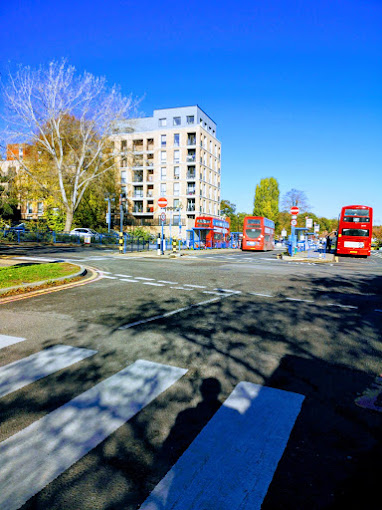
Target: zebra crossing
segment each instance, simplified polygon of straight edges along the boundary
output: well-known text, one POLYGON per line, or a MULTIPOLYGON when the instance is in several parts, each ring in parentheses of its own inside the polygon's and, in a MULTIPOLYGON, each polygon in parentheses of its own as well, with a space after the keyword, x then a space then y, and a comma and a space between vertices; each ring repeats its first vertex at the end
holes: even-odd
POLYGON ((378 258, 382 258, 382 251, 372 250, 371 253, 371 255, 378 258))
MULTIPOLYGON (((247 382, 240 382, 183 455, 142 505, 143 510, 164 509, 227 508, 217 502, 229 501, 229 508, 249 510, 260 508, 301 408, 304 396, 247 382), (226 444, 232 445, 228 452, 226 444)), ((134 362, 8 438, 0 443, 0 509, 7 510, 18 509, 153 401, 187 374, 188 369, 140 359, 134 362)), ((97 354, 94 350, 63 345, 57 345, 0 368, 0 398, 28 385, 33 392, 33 382, 97 354)), ((8 335, 1 348, 16 344, 21 341, 18 336, 13 343, 8 335)))

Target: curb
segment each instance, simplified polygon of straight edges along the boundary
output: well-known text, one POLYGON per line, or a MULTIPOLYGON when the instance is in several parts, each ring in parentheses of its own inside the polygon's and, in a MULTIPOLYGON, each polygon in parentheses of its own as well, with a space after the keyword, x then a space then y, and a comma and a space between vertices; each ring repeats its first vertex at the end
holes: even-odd
POLYGON ((83 266, 78 266, 77 264, 73 264, 80 268, 80 270, 73 274, 62 277, 42 281, 34 282, 27 284, 23 284, 16 286, 9 287, 0 289, 0 296, 9 292, 25 288, 26 289, 37 287, 44 285, 51 282, 57 282, 75 278, 80 276, 84 276, 87 272, 87 269, 83 266))

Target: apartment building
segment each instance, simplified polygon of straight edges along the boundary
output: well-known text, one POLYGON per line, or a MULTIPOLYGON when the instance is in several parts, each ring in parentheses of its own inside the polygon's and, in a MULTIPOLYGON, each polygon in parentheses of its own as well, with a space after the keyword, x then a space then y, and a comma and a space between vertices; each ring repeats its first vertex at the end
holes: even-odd
POLYGON ((129 119, 117 124, 112 139, 118 158, 121 188, 127 199, 128 214, 135 219, 136 224, 160 226, 159 216, 162 211, 157 204, 159 197, 166 197, 171 210, 166 211, 166 226, 172 220, 172 225, 179 225, 179 210, 181 225, 187 228, 193 228, 196 215, 206 215, 219 217, 220 207, 221 145, 217 138, 215 122, 198 106, 194 106, 170 108, 154 110, 152 117, 129 119))

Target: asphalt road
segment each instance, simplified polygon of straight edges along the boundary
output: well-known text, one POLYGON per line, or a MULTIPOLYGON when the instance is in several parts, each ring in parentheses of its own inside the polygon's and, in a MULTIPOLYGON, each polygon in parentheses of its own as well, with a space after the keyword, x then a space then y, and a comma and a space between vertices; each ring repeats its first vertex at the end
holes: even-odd
MULTIPOLYGON (((70 467, 57 470, 50 483, 48 474, 52 461, 46 463, 46 484, 22 507, 26 509, 137 509, 200 433, 239 383, 243 381, 285 391, 286 403, 289 395, 300 394, 304 399, 278 464, 262 458, 262 469, 270 472, 271 482, 262 504, 264 510, 279 509, 378 508, 382 426, 382 413, 357 406, 354 401, 370 387, 381 372, 382 280, 382 256, 374 254, 368 259, 341 259, 338 264, 307 264, 278 260, 275 253, 206 253, 173 259, 149 257, 120 257, 115 252, 86 249, 54 250, 46 248, 29 252, 29 256, 66 258, 96 268, 102 277, 91 284, 2 305, 0 334, 27 340, 0 349, 0 368, 57 345, 86 349, 84 358, 0 398, 0 449, 19 433, 22 446, 22 431, 139 360, 187 370, 141 409, 105 436, 99 444, 80 455, 70 467)), ((221 439, 228 467, 240 431, 232 430, 232 440, 221 439)), ((26 473, 23 484, 28 484, 28 471, 34 452, 16 444, 26 473)), ((279 409, 274 410, 263 426, 277 429, 285 418, 279 409)), ((81 443, 81 436, 87 428, 82 425, 70 433, 81 443)), ((224 506, 208 506, 214 510, 235 510, 232 502, 224 506)), ((62 423, 56 418, 57 436, 62 439, 62 423)))

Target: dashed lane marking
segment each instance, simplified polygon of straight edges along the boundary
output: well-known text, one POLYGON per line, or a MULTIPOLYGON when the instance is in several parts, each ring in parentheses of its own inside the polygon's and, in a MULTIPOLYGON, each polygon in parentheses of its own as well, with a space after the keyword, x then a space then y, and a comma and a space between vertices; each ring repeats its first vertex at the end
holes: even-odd
POLYGON ((251 296, 252 295, 263 297, 271 297, 271 298, 275 296, 272 295, 261 293, 250 292, 251 296))
POLYGON ((98 351, 64 345, 56 345, 20 360, 4 366, 0 368, 0 398, 13 392, 64 368, 66 368, 80 361, 97 353, 98 351))
POLYGON ((191 291, 194 289, 190 288, 179 287, 172 286, 169 288, 177 290, 191 291))
POLYGON ((300 302, 313 303, 315 302, 312 300, 303 299, 293 298, 286 298, 287 300, 300 302))
POLYGON ((17 337, 5 335, 0 335, 0 349, 26 340, 26 338, 21 337, 17 337))
POLYGON ((140 508, 140 510, 160 510, 165 508, 174 510, 207 509, 224 509, 259 510, 261 506, 302 406, 304 399, 303 395, 241 381, 231 394, 181 457, 156 487, 140 508))
POLYGON ((183 284, 185 288, 186 287, 197 288, 203 289, 201 288, 206 288, 206 286, 201 285, 187 284, 183 284))
POLYGON ((221 295, 221 293, 213 291, 201 291, 205 294, 220 295, 221 295))
POLYGON ((0 443, 1 470, 0 475, 0 509, 17 510, 28 500, 84 456, 176 382, 186 373, 186 369, 151 362, 143 360, 138 360, 130 366, 98 384, 14 435, 0 443))
POLYGON ((108 279, 117 279, 117 277, 115 276, 111 276, 103 274, 102 273, 102 277, 108 279))
POLYGON ((164 284, 152 282, 142 282, 143 285, 145 285, 158 286, 163 287, 164 285, 164 284))
POLYGON ((227 294, 225 295, 220 295, 219 297, 204 301, 197 303, 184 307, 159 315, 154 316, 149 318, 122 326, 117 329, 122 330, 131 328, 140 325, 150 322, 162 319, 191 309, 218 301, 224 298, 230 296, 227 294))
POLYGON ((216 291, 229 293, 234 294, 240 294, 243 292, 236 290, 227 289, 219 288, 215 288, 214 290, 216 291))
POLYGON ((178 283, 179 282, 166 281, 162 280, 158 280, 159 283, 161 283, 173 285, 177 285, 178 283))
POLYGON ((120 279, 120 281, 132 283, 142 283, 142 282, 137 280, 131 279, 120 279))
POLYGON ((148 281, 152 281, 156 280, 154 278, 138 277, 134 277, 135 279, 140 280, 148 281))
POLYGON ((130 275, 120 274, 115 274, 115 276, 125 278, 134 278, 130 275))

